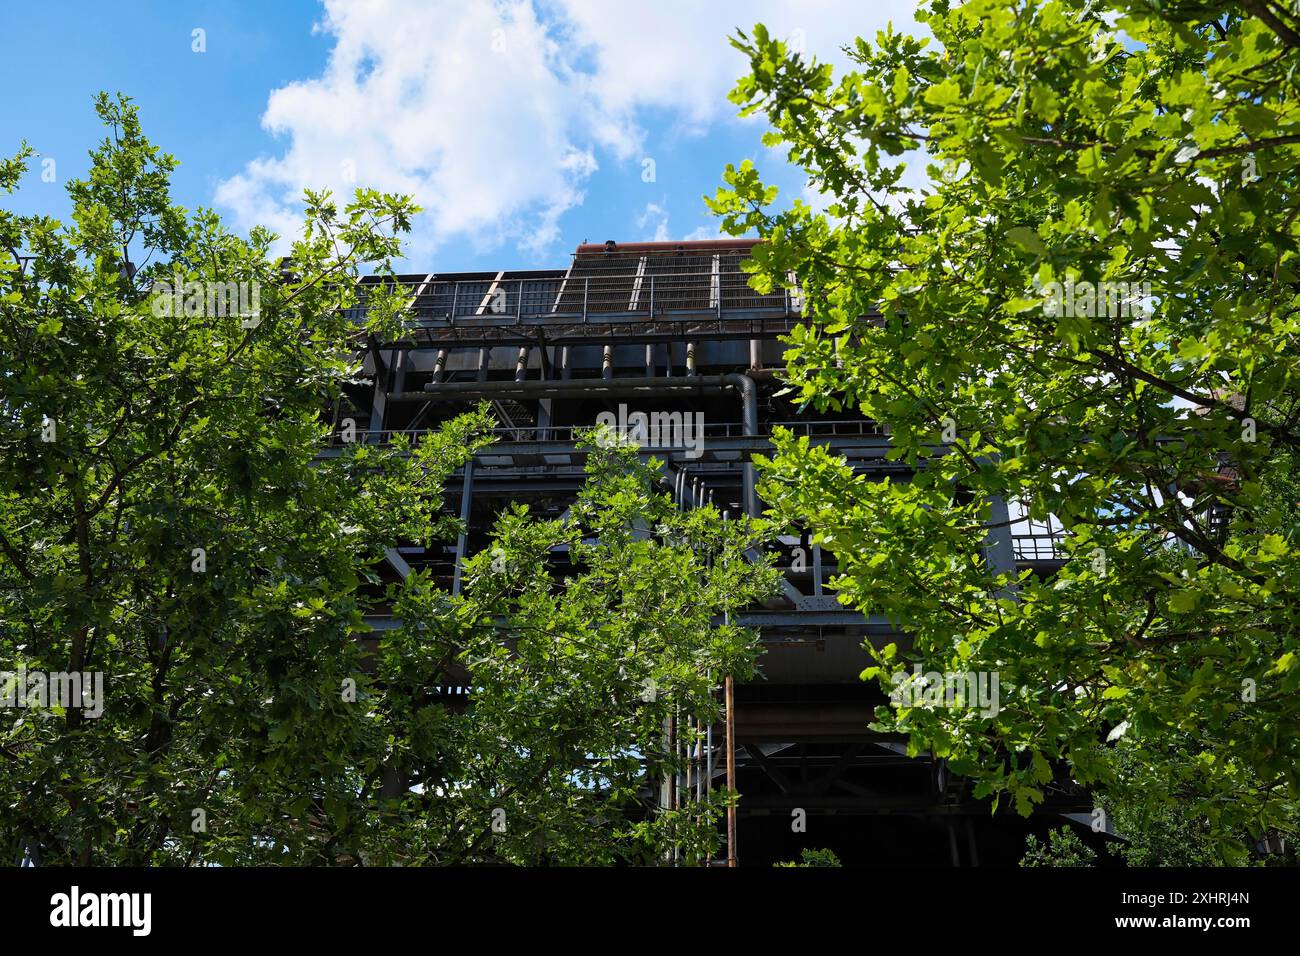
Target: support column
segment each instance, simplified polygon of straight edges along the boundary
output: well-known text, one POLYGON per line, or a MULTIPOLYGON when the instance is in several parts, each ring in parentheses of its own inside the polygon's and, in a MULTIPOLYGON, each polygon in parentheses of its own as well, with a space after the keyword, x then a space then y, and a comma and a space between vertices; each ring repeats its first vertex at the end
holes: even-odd
POLYGON ((992 574, 1015 573, 1015 557, 1013 540, 1011 531, 1008 505, 1001 496, 990 496, 988 499, 990 527, 985 540, 985 548, 989 570, 992 574))
POLYGON ((404 359, 404 352, 394 350, 389 353, 388 362, 383 364, 381 352, 377 351, 373 353, 375 364, 375 381, 369 429, 372 435, 371 442, 377 442, 378 438, 372 434, 383 430, 385 423, 389 392, 395 377, 404 359))

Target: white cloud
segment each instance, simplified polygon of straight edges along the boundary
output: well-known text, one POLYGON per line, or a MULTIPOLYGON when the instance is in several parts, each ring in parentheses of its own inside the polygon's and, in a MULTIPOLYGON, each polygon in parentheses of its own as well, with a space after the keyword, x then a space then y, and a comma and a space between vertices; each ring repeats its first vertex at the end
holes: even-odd
MULTIPOLYGON (((242 229, 259 222, 291 236, 300 218, 302 188, 329 188, 344 197, 358 184, 413 194, 424 208, 408 250, 412 260, 428 261, 440 244, 465 240, 480 252, 510 244, 538 255, 560 239, 559 218, 583 202, 586 188, 602 165, 640 164, 651 117, 699 135, 717 122, 734 122, 735 109, 724 97, 747 65, 726 37, 759 21, 823 59, 844 60, 837 47, 859 33, 871 37, 891 16, 896 26, 910 26, 911 0, 890 0, 866 7, 851 0, 778 0, 700 5, 684 0, 632 4, 599 0, 326 0, 321 28, 335 39, 324 73, 272 91, 262 124, 285 142, 282 153, 251 160, 241 172, 218 185, 215 200, 242 229)), ((667 230, 667 212, 662 208, 654 231, 667 230)))
POLYGON ((636 221, 638 227, 643 230, 648 230, 651 224, 654 224, 653 233, 641 237, 647 241, 666 241, 670 239, 671 235, 668 228, 669 216, 665 207, 648 201, 642 214, 636 221))

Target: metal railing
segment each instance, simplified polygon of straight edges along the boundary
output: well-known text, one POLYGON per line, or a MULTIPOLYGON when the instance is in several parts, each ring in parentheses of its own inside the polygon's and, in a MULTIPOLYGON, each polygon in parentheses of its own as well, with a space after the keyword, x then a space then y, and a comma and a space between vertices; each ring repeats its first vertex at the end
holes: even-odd
MULTIPOLYGON (((399 286, 411 299, 410 314, 421 324, 473 322, 506 322, 552 318, 583 322, 621 317, 724 315, 738 313, 789 315, 802 313, 803 301, 800 291, 783 288, 763 295, 750 287, 743 273, 698 271, 678 274, 607 274, 571 275, 566 278, 438 281, 386 281, 387 287, 399 286)), ((370 283, 358 288, 358 305, 346 311, 357 322, 364 318, 370 283)))
POLYGON ((1057 533, 1012 535, 1012 540, 1015 558, 1018 562, 1063 561, 1068 557, 1062 542, 1062 534, 1057 533))
MULTIPOLYGON (((504 426, 492 429, 492 434, 500 441, 526 443, 573 443, 586 435, 592 434, 598 426, 592 424, 551 426, 504 426)), ((875 421, 847 421, 785 422, 768 423, 765 428, 784 427, 799 435, 814 437, 887 437, 888 433, 884 426, 875 421)), ((412 429, 356 430, 350 431, 351 439, 345 439, 343 431, 336 429, 330 438, 330 447, 338 447, 349 444, 390 444, 396 436, 403 436, 412 441, 431 432, 429 428, 412 429)), ((692 425, 692 434, 697 426, 704 441, 711 439, 735 439, 745 437, 743 423, 727 422, 692 425)))

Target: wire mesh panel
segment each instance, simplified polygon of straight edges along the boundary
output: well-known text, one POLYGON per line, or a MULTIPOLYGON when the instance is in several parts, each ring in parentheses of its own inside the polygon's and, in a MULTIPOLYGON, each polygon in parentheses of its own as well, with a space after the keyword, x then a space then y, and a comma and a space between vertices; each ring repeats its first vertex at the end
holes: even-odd
POLYGON ((611 255, 607 256, 576 258, 557 311, 564 313, 610 313, 630 311, 633 293, 640 265, 640 256, 611 255))
POLYGON ((345 310, 345 314, 357 324, 363 324, 366 320, 369 299, 373 291, 378 287, 381 282, 386 285, 393 285, 392 281, 383 277, 368 276, 362 278, 356 287, 356 304, 353 308, 345 310))
POLYGON ((763 296, 749 287, 749 276, 739 268, 748 248, 721 244, 711 247, 661 248, 652 243, 625 250, 614 249, 596 253, 580 250, 567 273, 559 270, 397 276, 391 279, 367 278, 358 287, 359 304, 349 314, 360 323, 364 318, 368 294, 379 281, 401 284, 411 296, 411 316, 428 328, 460 318, 504 316, 517 318, 610 316, 653 317, 754 312, 786 315, 798 309, 795 298, 781 287, 763 296))
POLYGON ((454 293, 456 305, 453 315, 461 316, 478 314, 481 310, 486 313, 506 312, 504 293, 494 296, 489 296, 494 284, 490 279, 482 281, 463 281, 454 283, 454 293))
POLYGON ((719 257, 720 275, 721 309, 728 310, 786 309, 787 297, 784 289, 776 288, 769 294, 760 294, 749 286, 749 274, 741 270, 740 264, 746 257, 742 254, 727 254, 719 257))
POLYGON ((558 278, 537 280, 509 280, 515 298, 507 303, 517 312, 524 315, 540 315, 552 312, 562 280, 558 278))
MULTIPOLYGON (((718 305, 714 277, 714 257, 710 255, 673 254, 648 256, 646 268, 647 285, 653 287, 653 303, 656 311, 667 312, 678 310, 703 311, 716 309, 718 305)), ((650 288, 643 288, 642 295, 648 308, 650 299, 650 288)))

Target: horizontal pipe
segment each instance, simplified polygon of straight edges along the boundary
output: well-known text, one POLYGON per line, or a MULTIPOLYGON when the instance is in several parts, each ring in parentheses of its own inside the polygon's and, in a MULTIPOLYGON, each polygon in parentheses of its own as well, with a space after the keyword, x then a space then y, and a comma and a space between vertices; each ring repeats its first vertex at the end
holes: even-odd
MULTIPOLYGON (((733 373, 728 375, 663 377, 659 378, 591 379, 548 380, 432 383, 422 391, 389 393, 388 400, 395 403, 426 402, 443 395, 460 400, 483 398, 517 398, 574 397, 606 395, 702 394, 727 388, 739 388, 744 394, 743 380, 753 384, 748 376, 733 373)), ((751 415, 744 418, 748 430, 751 415)))
POLYGON ((656 241, 619 243, 615 243, 611 250, 603 243, 585 243, 578 246, 574 256, 589 256, 602 255, 609 251, 615 253, 642 254, 654 252, 674 252, 679 250, 689 252, 698 252, 747 251, 760 242, 755 239, 716 239, 710 240, 656 241))

